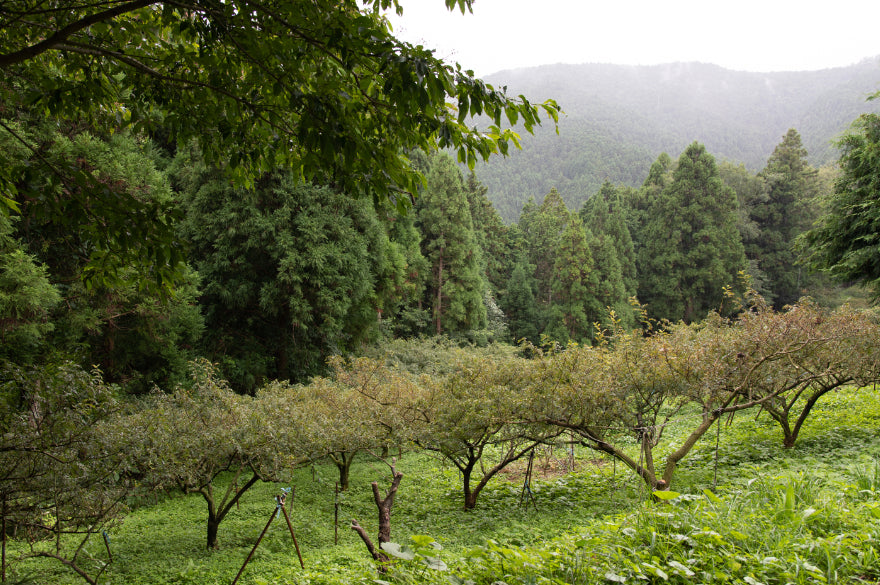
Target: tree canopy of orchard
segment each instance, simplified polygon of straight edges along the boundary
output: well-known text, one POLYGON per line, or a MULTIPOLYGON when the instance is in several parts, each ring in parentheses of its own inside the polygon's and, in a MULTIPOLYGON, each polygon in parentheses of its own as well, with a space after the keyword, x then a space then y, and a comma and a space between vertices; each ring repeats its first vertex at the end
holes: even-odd
MULTIPOLYGON (((267 3, 250 0, 99 0, 91 3, 74 0, 14 0, 0 3, 0 99, 4 105, 0 123, 8 132, 16 112, 38 112, 64 119, 84 120, 98 127, 130 126, 147 131, 159 129, 178 144, 195 138, 211 162, 226 165, 233 179, 246 185, 262 173, 281 166, 292 168, 304 179, 330 182, 348 194, 370 193, 375 197, 389 196, 403 206, 417 190, 423 181, 403 151, 451 148, 468 165, 519 142, 510 126, 520 124, 529 132, 545 116, 555 121, 560 108, 551 100, 535 105, 522 96, 511 97, 474 77, 473 72, 437 59, 431 50, 396 39, 382 10, 403 11, 398 0, 291 0, 267 3), (470 115, 486 115, 491 122, 485 129, 466 124, 470 115)), ((0 169, 0 189, 7 205, 14 206, 18 189, 14 167, 0 169)), ((445 0, 447 7, 469 10, 473 0, 445 0)))

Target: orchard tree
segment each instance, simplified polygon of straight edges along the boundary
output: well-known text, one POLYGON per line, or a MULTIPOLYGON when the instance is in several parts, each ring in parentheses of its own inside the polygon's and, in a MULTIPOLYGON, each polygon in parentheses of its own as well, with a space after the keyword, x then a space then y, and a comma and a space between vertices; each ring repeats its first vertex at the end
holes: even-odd
POLYGON ((804 239, 812 266, 828 273, 835 280, 842 283, 858 283, 870 289, 876 296, 880 296, 880 265, 877 260, 880 249, 880 206, 878 202, 880 191, 880 114, 864 114, 855 121, 849 131, 838 143, 841 153, 839 161, 840 174, 834 186, 834 192, 825 203, 825 213, 819 221, 817 226, 806 234, 804 239))
POLYGON ((331 373, 326 377, 315 377, 306 385, 292 386, 283 382, 272 382, 257 392, 256 406, 271 423, 267 425, 276 434, 274 440, 280 450, 301 453, 309 461, 328 459, 339 469, 339 489, 348 490, 351 465, 358 453, 383 453, 393 446, 403 449, 407 430, 415 415, 411 409, 419 391, 414 377, 386 364, 384 359, 362 358, 347 360, 335 357, 330 359, 331 373))
POLYGON ((209 549, 219 548, 218 530, 221 523, 245 493, 259 481, 282 481, 292 469, 306 460, 298 450, 275 440, 277 425, 293 426, 293 421, 282 419, 279 412, 267 417, 264 411, 256 407, 253 398, 234 393, 212 364, 203 360, 192 363, 192 383, 190 387, 181 387, 168 394, 152 394, 144 407, 117 422, 128 436, 137 438, 133 452, 138 472, 145 484, 155 489, 179 489, 185 494, 198 493, 204 500, 207 508, 206 543, 209 549), (215 492, 215 483, 220 475, 229 472, 233 473, 229 485, 219 493, 215 492))
POLYGON ((688 330, 684 329, 674 339, 665 331, 646 336, 642 331, 626 332, 617 327, 612 344, 602 339, 597 347, 572 347, 557 349, 540 356, 532 370, 534 376, 530 395, 532 418, 558 428, 573 432, 583 445, 614 457, 632 470, 653 490, 668 487, 672 473, 666 474, 655 467, 654 450, 662 441, 667 426, 691 402, 686 379, 679 374, 687 371, 686 364, 697 363, 700 350, 698 344, 688 343, 688 330), (634 440, 639 447, 638 454, 634 456, 627 446, 634 440), (678 345, 687 345, 687 351, 676 351, 678 345))
POLYGON ((424 378, 424 388, 415 408, 420 417, 411 426, 412 439, 419 447, 439 454, 456 467, 461 474, 464 510, 470 510, 476 506, 479 495, 493 477, 510 464, 524 457, 539 444, 551 439, 560 433, 558 429, 522 423, 524 417, 519 396, 529 385, 529 362, 520 358, 483 356, 473 353, 459 353, 454 369, 449 375, 424 378), (492 463, 486 463, 486 457, 491 457, 492 463))
POLYGON ((133 435, 116 432, 113 422, 121 408, 115 397, 115 389, 103 381, 100 371, 87 372, 72 363, 66 362, 23 367, 7 365, 0 371, 0 513, 5 529, 16 526, 29 536, 29 549, 23 554, 25 558, 44 557, 58 561, 89 583, 96 585, 110 562, 93 559, 84 550, 91 537, 116 524, 125 510, 125 499, 133 491, 131 454, 136 443, 133 435))
POLYGON ((584 445, 612 456, 633 470, 652 489, 669 489, 678 465, 723 415, 751 409, 764 409, 782 425, 787 444, 793 444, 796 434, 815 403, 822 395, 848 381, 869 382, 877 377, 876 326, 866 315, 858 316, 847 310, 832 314, 802 302, 777 313, 760 298, 753 296, 739 317, 730 321, 714 313, 700 323, 678 322, 656 330, 648 319, 645 331, 625 331, 618 327, 596 347, 569 348, 540 356, 533 368, 525 412, 531 413, 528 419, 573 431, 584 445), (660 451, 671 421, 690 426, 685 437, 660 451), (640 447, 637 456, 628 448, 634 439, 640 447), (789 416, 796 412, 803 413, 792 425, 789 416))
POLYGON ((779 312, 774 311, 760 300, 739 318, 737 328, 740 333, 736 345, 731 345, 740 363, 736 372, 721 383, 742 402, 761 400, 760 408, 779 424, 783 437, 783 446, 788 449, 795 445, 800 431, 816 403, 829 392, 848 384, 863 386, 876 383, 880 374, 880 353, 877 349, 880 329, 874 315, 844 306, 830 312, 805 299, 779 312))

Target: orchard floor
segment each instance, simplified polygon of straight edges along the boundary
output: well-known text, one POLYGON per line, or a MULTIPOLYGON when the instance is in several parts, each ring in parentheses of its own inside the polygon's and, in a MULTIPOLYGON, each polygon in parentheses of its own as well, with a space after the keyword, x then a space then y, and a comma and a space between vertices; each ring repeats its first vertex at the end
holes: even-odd
MULTIPOLYGON (((306 567, 302 570, 284 517, 275 518, 238 582, 247 585, 323 583, 626 583, 829 583, 878 582, 880 572, 880 394, 874 388, 844 390, 822 397, 794 449, 782 450, 780 432, 769 418, 747 411, 704 437, 676 472, 672 488, 681 494, 673 500, 657 503, 635 477, 620 465, 578 446, 574 451, 574 472, 568 444, 536 451, 529 490, 524 490, 528 462, 522 460, 491 481, 472 511, 463 511, 460 476, 454 467, 424 453, 405 453, 396 464, 403 477, 392 511, 392 541, 411 546, 415 559, 399 561, 388 573, 379 575, 362 542, 349 525, 354 518, 374 536, 378 525, 369 482, 377 481, 383 494, 390 484, 389 464, 364 453, 354 461, 350 490, 335 496, 336 468, 327 464, 297 470, 287 484, 257 484, 219 526, 220 549, 206 550, 206 504, 199 494, 156 494, 137 503, 121 524, 108 532, 112 561, 99 583, 216 585, 232 583, 276 507, 274 497, 286 486, 294 489, 286 505, 306 567)), ((7 577, 11 584, 28 577, 35 583, 85 583, 83 579, 55 560, 16 561, 24 543, 9 543, 7 577)), ((100 535, 91 539, 82 556, 91 571, 109 558, 100 535)), ((694 419, 683 415, 667 431, 667 449, 682 439, 694 419)))

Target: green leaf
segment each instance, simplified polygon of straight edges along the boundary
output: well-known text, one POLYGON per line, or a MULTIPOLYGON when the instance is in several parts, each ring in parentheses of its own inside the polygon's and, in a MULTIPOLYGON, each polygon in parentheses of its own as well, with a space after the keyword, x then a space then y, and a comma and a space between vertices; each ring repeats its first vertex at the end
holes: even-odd
POLYGON ((611 572, 607 572, 604 574, 604 578, 609 581, 619 583, 626 583, 626 578, 611 572))
POLYGON ((677 561, 668 561, 668 565, 676 569, 681 572, 688 577, 694 576, 696 574, 692 570, 683 564, 677 561))
POLYGON ((409 547, 403 546, 397 543, 390 542, 380 543, 380 548, 389 554, 397 558, 404 560, 411 560, 415 558, 415 554, 409 547))
POLYGON ((702 491, 708 500, 714 504, 720 504, 724 501, 716 495, 710 490, 707 488, 702 491))
POLYGON ((660 500, 666 501, 673 500, 679 497, 681 494, 678 492, 666 490, 656 490, 652 492, 653 496, 660 500))
POLYGON ((432 546, 438 549, 442 548, 431 536, 423 535, 413 535, 410 537, 416 547, 421 547, 432 546))
POLYGON ((669 580, 668 579, 668 574, 660 568, 648 563, 642 563, 642 567, 649 573, 665 581, 669 580))
POLYGON ((438 557, 424 557, 420 559, 423 564, 427 567, 431 569, 440 571, 444 571, 448 570, 447 564, 438 557))

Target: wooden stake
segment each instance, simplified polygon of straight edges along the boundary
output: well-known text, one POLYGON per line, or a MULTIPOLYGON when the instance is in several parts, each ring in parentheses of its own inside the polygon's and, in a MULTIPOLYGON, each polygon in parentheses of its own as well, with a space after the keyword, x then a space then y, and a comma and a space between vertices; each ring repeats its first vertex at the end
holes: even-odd
POLYGON ((2 562, 0 562, 0 567, 3 567, 0 571, 0 583, 6 583, 6 554, 7 532, 6 520, 7 510, 7 503, 6 494, 4 494, 2 504, 2 521, 0 521, 0 530, 2 530, 2 562))
POLYGON ((530 453, 522 490, 520 500, 521 506, 526 496, 530 499, 534 506, 537 512, 537 508, 536 501, 530 488, 530 486, 533 472, 534 448, 530 453))
POLYGON ((304 563, 292 525, 285 507, 282 501, 281 508, 282 512, 284 516, 291 535, 294 543, 295 547, 302 569, 304 569, 304 563))
POLYGON ((276 497, 277 504, 264 528, 253 547, 247 556, 241 568, 231 584, 235 585, 261 542, 277 514, 279 509, 283 506, 284 495, 276 497))

